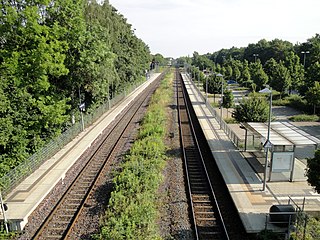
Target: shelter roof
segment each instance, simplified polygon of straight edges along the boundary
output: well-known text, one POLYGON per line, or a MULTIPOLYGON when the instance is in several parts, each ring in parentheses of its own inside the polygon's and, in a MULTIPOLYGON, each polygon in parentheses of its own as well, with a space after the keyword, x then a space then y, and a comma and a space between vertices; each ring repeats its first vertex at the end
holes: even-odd
MULTIPOLYGON (((271 122, 270 127, 270 136, 269 140, 272 145, 297 145, 295 146, 302 145, 320 145, 320 140, 295 126, 288 122, 271 122)), ((243 124, 245 128, 260 136, 266 140, 267 137, 268 127, 267 123, 253 122, 249 122, 244 124, 243 124)))

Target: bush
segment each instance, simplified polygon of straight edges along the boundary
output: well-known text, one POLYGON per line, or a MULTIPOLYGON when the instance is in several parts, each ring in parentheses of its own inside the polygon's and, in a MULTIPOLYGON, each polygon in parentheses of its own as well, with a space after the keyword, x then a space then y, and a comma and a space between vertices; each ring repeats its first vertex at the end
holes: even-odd
POLYGON ((290 95, 282 99, 274 100, 273 101, 273 105, 278 106, 288 106, 293 108, 304 112, 308 112, 312 111, 312 108, 302 96, 298 95, 294 94, 296 95, 290 95))
POLYGON ((239 123, 236 119, 232 118, 227 118, 223 120, 228 124, 234 124, 239 123))
POLYGON ((269 114, 269 109, 268 104, 265 98, 260 98, 257 94, 253 94, 247 98, 242 99, 242 101, 235 108, 234 112, 232 113, 232 117, 238 121, 239 122, 263 122, 267 121, 269 114))
POLYGON ((282 98, 284 99, 273 100, 272 103, 274 106, 289 106, 290 104, 290 102, 288 98, 282 98))
POLYGON ((297 122, 315 122, 320 120, 319 117, 320 116, 314 115, 310 115, 302 114, 300 115, 296 115, 289 118, 290 121, 297 122))
POLYGON ((296 232, 293 232, 291 235, 291 239, 294 240, 299 240, 303 239, 308 240, 320 239, 320 221, 314 217, 312 217, 308 215, 303 214, 303 215, 298 216, 298 222, 296 232))

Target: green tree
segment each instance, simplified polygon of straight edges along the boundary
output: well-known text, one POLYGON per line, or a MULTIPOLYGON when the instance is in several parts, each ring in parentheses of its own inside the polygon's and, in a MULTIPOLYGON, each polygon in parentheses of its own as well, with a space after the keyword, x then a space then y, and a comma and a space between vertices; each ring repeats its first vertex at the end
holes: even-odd
POLYGON ((280 92, 280 97, 289 90, 289 89, 291 85, 291 79, 289 70, 284 65, 283 61, 280 61, 280 63, 278 63, 272 58, 266 62, 266 66, 265 67, 269 77, 270 85, 272 88, 280 92))
POLYGON ((304 85, 302 89, 303 89, 302 92, 306 92, 308 88, 313 86, 315 79, 320 79, 320 62, 316 62, 312 64, 311 65, 308 69, 307 73, 306 74, 306 80, 304 85))
POLYGON ((235 65, 233 68, 233 74, 232 78, 237 81, 239 81, 239 80, 241 76, 241 72, 239 66, 235 65))
POLYGON ((245 48, 244 55, 244 59, 248 60, 250 62, 254 62, 255 58, 254 59, 254 54, 258 54, 259 61, 264 65, 270 58, 274 58, 278 63, 280 60, 284 60, 287 52, 293 51, 293 44, 287 41, 284 41, 280 39, 275 39, 271 41, 268 41, 264 39, 263 39, 255 43, 249 44, 247 48, 245 48))
POLYGON ((307 169, 306 174, 308 183, 316 189, 314 190, 318 193, 320 193, 320 149, 319 149, 315 151, 315 155, 314 158, 311 158, 307 159, 307 169))
POLYGON ((268 76, 269 78, 273 78, 273 76, 277 70, 277 66, 278 64, 274 58, 270 58, 265 64, 264 68, 265 72, 268 76))
POLYGON ((264 122, 268 120, 269 112, 268 104, 265 98, 261 98, 258 94, 255 93, 253 94, 247 98, 243 98, 239 104, 235 108, 234 112, 232 113, 232 117, 236 119, 239 122, 264 122))
POLYGON ((225 66, 225 73, 224 74, 226 79, 231 79, 233 75, 233 70, 231 66, 230 65, 226 65, 228 66, 225 66))
POLYGON ((313 114, 316 114, 316 107, 319 106, 320 106, 320 83, 317 81, 315 81, 314 84, 314 86, 309 88, 307 92, 305 97, 308 103, 312 104, 313 106, 313 114))
POLYGON ((222 106, 227 109, 227 119, 228 117, 228 109, 233 107, 234 105, 234 97, 232 91, 227 89, 228 90, 224 91, 223 97, 223 101, 222 106))
POLYGON ((215 74, 211 74, 207 77, 208 85, 208 93, 214 94, 214 103, 216 98, 215 96, 217 93, 221 93, 221 78, 217 77, 216 76, 215 74))
POLYGON ((250 71, 249 69, 249 65, 247 60, 246 59, 243 63, 243 65, 241 75, 240 81, 241 85, 247 86, 245 87, 252 86, 250 85, 254 82, 251 79, 250 71))
POLYGON ((213 62, 205 56, 201 55, 200 56, 198 52, 194 52, 193 54, 192 61, 192 65, 195 65, 193 66, 199 67, 200 70, 208 69, 212 69, 213 67, 213 62))
POLYGON ((220 64, 216 64, 216 65, 215 69, 217 73, 221 73, 222 72, 222 68, 220 64))
POLYGON ((93 108, 110 98, 111 94, 124 88, 128 84, 141 79, 151 60, 149 48, 141 39, 137 38, 124 17, 120 14, 106 1, 101 5, 95 1, 75 0, 32 0, 24 1, 1 1, 0 23, 1 40, 0 47, 0 98, 2 106, 0 113, 0 128, 4 130, 0 134, 0 169, 1 174, 14 167, 23 160, 52 138, 61 133, 67 127, 70 112, 77 112, 80 88, 82 101, 86 101, 86 106, 93 108))
POLYGON ((287 68, 289 72, 291 80, 291 90, 299 90, 303 83, 304 79, 304 71, 303 66, 300 62, 300 58, 292 51, 290 51, 287 55, 285 59, 285 65, 287 68))
POLYGON ((159 53, 155 54, 154 56, 152 56, 156 63, 157 62, 159 65, 164 66, 162 65, 167 65, 168 63, 167 64, 167 59, 164 58, 163 55, 162 55, 159 53))
POLYGON ((268 82, 268 76, 264 71, 260 61, 258 59, 258 61, 254 63, 250 63, 249 68, 250 66, 250 72, 251 78, 253 82, 254 83, 255 83, 258 89, 262 89, 264 85, 268 82))
POLYGON ((47 2, 31 1, 26 2, 22 1, 18 5, 10 1, 2 1, 2 9, 0 17, 1 24, 0 31, 3 35, 0 52, 1 95, 7 106, 3 110, 0 114, 0 129, 6 129, 7 137, 0 140, 1 158, 1 162, 12 168, 27 157, 29 154, 34 152, 50 138, 59 134, 67 118, 66 112, 69 107, 67 104, 68 98, 56 91, 50 79, 56 79, 67 75, 69 71, 64 64, 66 58, 65 54, 68 48, 65 41, 59 39, 64 30, 58 24, 48 25, 44 24, 47 16, 44 7, 47 2))
POLYGON ((298 52, 301 57, 301 62, 303 65, 304 58, 304 54, 300 55, 302 50, 303 52, 309 51, 309 54, 307 55, 305 60, 306 64, 305 66, 307 70, 312 64, 313 64, 316 62, 320 62, 320 35, 318 32, 316 35, 308 39, 307 42, 301 44, 300 47, 299 52, 298 52))

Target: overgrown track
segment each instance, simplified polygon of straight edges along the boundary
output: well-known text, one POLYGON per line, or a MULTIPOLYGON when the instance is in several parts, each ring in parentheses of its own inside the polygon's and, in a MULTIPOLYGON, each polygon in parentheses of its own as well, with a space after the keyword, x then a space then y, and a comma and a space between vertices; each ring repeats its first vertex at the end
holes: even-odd
POLYGON ((37 231, 32 239, 68 239, 68 237, 72 231, 74 225, 93 189, 95 184, 99 177, 104 171, 104 167, 110 158, 114 156, 119 149, 118 145, 120 140, 123 136, 135 115, 139 114, 139 110, 142 105, 146 105, 159 83, 159 79, 163 77, 162 74, 158 79, 153 82, 136 100, 127 107, 124 114, 122 114, 117 123, 92 154, 87 162, 85 166, 74 180, 68 189, 64 194, 40 228, 37 231))
POLYGON ((188 186, 189 198, 190 202, 195 235, 195 239, 229 239, 227 231, 222 218, 216 198, 209 179, 200 148, 195 131, 196 131, 191 119, 189 107, 186 100, 185 91, 180 73, 176 71, 175 76, 177 91, 177 101, 180 131, 181 147, 184 160, 186 176, 188 186))

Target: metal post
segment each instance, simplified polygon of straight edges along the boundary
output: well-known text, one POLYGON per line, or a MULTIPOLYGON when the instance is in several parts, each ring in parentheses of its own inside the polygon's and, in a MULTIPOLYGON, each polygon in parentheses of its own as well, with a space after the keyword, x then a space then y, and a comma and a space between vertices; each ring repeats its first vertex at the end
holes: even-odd
POLYGON ((81 111, 80 107, 82 103, 81 104, 81 99, 80 86, 79 88, 79 107, 81 118, 82 127, 82 131, 84 131, 84 122, 82 110, 81 111))
POLYGON ((305 69, 306 55, 307 54, 311 53, 308 51, 303 51, 300 53, 304 54, 304 61, 303 62, 304 64, 303 65, 305 69))
POLYGON ((6 216, 5 211, 4 205, 2 197, 1 190, 0 191, 0 199, 1 209, 3 216, 5 229, 6 233, 9 233, 8 225, 6 216))
POLYGON ((245 127, 245 144, 244 149, 245 147, 244 151, 248 150, 247 149, 247 130, 245 127))
POLYGON ((222 129, 222 118, 223 120, 222 114, 222 110, 223 106, 222 108, 223 100, 223 75, 219 73, 219 74, 216 75, 216 77, 221 77, 221 95, 220 110, 220 129, 222 129))
POLYGON ((267 172, 268 162, 268 158, 269 148, 267 148, 265 162, 265 168, 264 175, 263 186, 262 191, 265 191, 266 189, 266 180, 267 172))
POLYGON ((200 68, 197 69, 199 69, 198 74, 198 89, 200 89, 200 68))
POLYGON ((208 100, 208 80, 206 76, 206 104, 208 100))
POLYGON ((269 181, 270 183, 272 174, 273 160, 273 156, 272 151, 269 152, 271 153, 270 160, 269 175, 268 181, 269 181))
MULTIPOLYGON (((268 126, 267 139, 266 143, 269 144, 270 134, 271 123, 272 107, 272 88, 270 88, 270 94, 269 107, 269 111, 268 126)), ((266 189, 266 181, 267 175, 268 159, 269 147, 267 147, 265 162, 265 167, 264 176, 263 187, 262 191, 265 191, 266 189)), ((271 172, 271 169, 270 170, 271 172)))
POLYGON ((109 77, 107 81, 109 82, 107 82, 108 86, 108 94, 107 92, 108 96, 107 100, 108 102, 108 110, 111 108, 110 103, 110 90, 109 79, 109 77))
POLYGON ((294 151, 293 156, 292 163, 290 176, 290 180, 288 181, 292 182, 293 180, 294 171, 295 161, 295 144, 293 147, 293 153, 294 151))
POLYGON ((288 228, 288 234, 287 232, 288 239, 290 239, 291 231, 290 227, 291 225, 291 220, 292 216, 290 213, 289 217, 288 228))
POLYGON ((220 123, 220 129, 222 129, 222 125, 223 115, 223 79, 221 76, 221 106, 220 111, 221 109, 220 118, 221 116, 220 123))
POLYGON ((270 94, 269 107, 269 111, 268 126, 268 131, 267 140, 271 139, 270 138, 270 132, 271 124, 272 108, 272 88, 270 88, 270 94))
POLYGON ((267 231, 268 217, 267 213, 266 215, 265 226, 265 231, 267 231))

